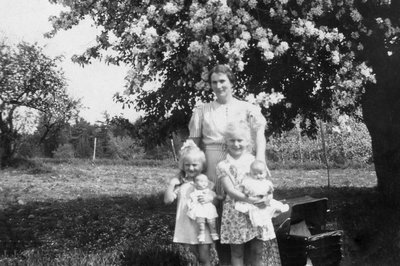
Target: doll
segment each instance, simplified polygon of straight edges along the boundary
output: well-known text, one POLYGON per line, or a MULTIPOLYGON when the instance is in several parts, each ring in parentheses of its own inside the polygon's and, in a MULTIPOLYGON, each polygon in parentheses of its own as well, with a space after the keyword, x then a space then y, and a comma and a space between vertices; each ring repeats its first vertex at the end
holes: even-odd
POLYGON ((198 238, 199 242, 204 242, 205 236, 205 228, 206 224, 208 225, 210 232, 211 237, 214 241, 219 239, 219 237, 216 228, 216 219, 218 216, 216 208, 212 202, 202 203, 198 202, 198 197, 202 194, 205 198, 208 194, 211 200, 216 197, 216 193, 209 188, 209 181, 206 175, 200 174, 195 177, 193 185, 194 185, 195 189, 190 195, 188 203, 188 211, 187 215, 192 219, 195 220, 198 225, 199 231, 198 238))
POLYGON ((273 230, 271 218, 282 212, 285 212, 289 210, 289 206, 273 199, 273 186, 272 182, 266 179, 267 171, 264 162, 256 160, 250 165, 250 173, 243 178, 240 185, 242 192, 248 197, 260 197, 260 202, 264 201, 266 205, 264 208, 259 208, 252 204, 241 201, 237 201, 235 204, 235 209, 241 212, 248 214, 253 226, 257 227, 260 226, 267 226, 271 230, 273 230))

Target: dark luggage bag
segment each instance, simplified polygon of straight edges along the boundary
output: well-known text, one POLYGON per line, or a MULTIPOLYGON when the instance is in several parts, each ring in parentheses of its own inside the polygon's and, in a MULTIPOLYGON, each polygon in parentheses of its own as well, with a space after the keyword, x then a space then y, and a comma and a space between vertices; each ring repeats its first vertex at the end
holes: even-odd
POLYGON ((343 231, 339 230, 327 230, 326 227, 327 206, 328 198, 314 198, 307 196, 298 198, 288 199, 285 203, 289 204, 290 208, 288 212, 282 213, 278 217, 274 218, 274 222, 279 249, 283 266, 301 266, 305 265, 311 261, 313 266, 332 266, 339 265, 342 258, 342 245, 343 231))

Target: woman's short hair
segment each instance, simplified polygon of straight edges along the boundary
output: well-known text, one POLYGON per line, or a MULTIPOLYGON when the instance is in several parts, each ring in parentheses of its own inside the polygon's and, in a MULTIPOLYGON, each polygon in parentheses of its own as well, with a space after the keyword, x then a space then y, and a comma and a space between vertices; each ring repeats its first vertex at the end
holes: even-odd
POLYGON ((235 85, 236 79, 235 81, 235 77, 231 69, 228 65, 220 64, 219 64, 215 66, 209 71, 208 78, 208 80, 211 86, 211 78, 212 74, 216 73, 221 74, 226 74, 229 80, 232 84, 233 85, 235 85))

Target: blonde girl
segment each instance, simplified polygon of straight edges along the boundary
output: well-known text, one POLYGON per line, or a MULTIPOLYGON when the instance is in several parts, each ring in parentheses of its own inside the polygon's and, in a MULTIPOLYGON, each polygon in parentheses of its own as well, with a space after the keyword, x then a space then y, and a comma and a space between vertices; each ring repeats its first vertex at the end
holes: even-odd
MULTIPOLYGON (((164 194, 164 202, 167 204, 171 203, 177 198, 177 210, 173 242, 188 245, 194 253, 201 265, 211 265, 211 258, 210 251, 213 241, 210 235, 208 228, 205 228, 205 235, 203 241, 200 243, 198 237, 199 233, 199 229, 196 221, 189 218, 188 214, 188 203, 190 198, 190 194, 196 190, 193 182, 196 177, 204 172, 206 168, 206 161, 204 153, 191 141, 187 141, 182 148, 179 161, 179 166, 180 172, 178 176, 171 179, 164 194)), ((205 203, 211 202, 215 199, 209 196, 210 195, 198 195, 198 201, 205 203)), ((210 181, 210 187, 214 186, 210 181)))
POLYGON ((241 201, 253 204, 259 207, 265 207, 265 200, 258 197, 245 195, 241 190, 240 185, 242 180, 246 174, 250 172, 250 166, 255 158, 249 151, 251 137, 249 127, 244 123, 237 122, 228 124, 224 134, 227 154, 226 159, 218 163, 216 171, 221 183, 223 189, 227 195, 223 203, 223 208, 221 222, 220 240, 222 244, 230 244, 231 252, 231 266, 244 265, 244 259, 245 255, 253 266, 264 265, 281 265, 280 260, 279 252, 276 239, 269 241, 268 231, 268 227, 253 227, 250 219, 247 214, 240 212, 235 209, 235 201, 241 201), (245 254, 245 244, 250 243, 250 250, 245 254), (267 261, 262 262, 264 254, 267 261), (265 245, 270 245, 266 249, 265 245))

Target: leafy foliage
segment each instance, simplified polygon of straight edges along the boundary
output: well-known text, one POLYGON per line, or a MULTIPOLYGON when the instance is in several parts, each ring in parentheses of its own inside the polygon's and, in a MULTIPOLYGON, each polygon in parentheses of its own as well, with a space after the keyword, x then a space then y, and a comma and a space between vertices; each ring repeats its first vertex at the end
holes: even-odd
POLYGON ((145 112, 144 123, 153 129, 154 141, 163 141, 172 130, 184 127, 187 123, 193 107, 199 100, 208 101, 212 96, 206 81, 208 68, 217 62, 226 63, 232 67, 238 78, 236 96, 242 98, 251 94, 263 107, 263 114, 268 118, 269 130, 274 132, 291 129, 295 118, 300 115, 302 131, 310 135, 315 135, 318 118, 329 122, 332 118, 331 108, 336 108, 342 113, 353 115, 358 106, 362 105, 364 118, 371 136, 375 164, 377 168, 379 190, 388 197, 388 202, 400 203, 400 170, 398 166, 400 162, 400 117, 392 115, 398 112, 400 75, 396 72, 400 61, 400 23, 399 19, 400 1, 388 0, 216 0, 202 1, 198 0, 140 1, 120 0, 116 1, 100 0, 96 1, 50 0, 54 3, 62 3, 72 9, 52 18, 53 29, 48 36, 54 35, 59 29, 68 29, 88 15, 103 29, 94 46, 87 49, 84 54, 76 56, 75 60, 83 64, 94 58, 103 58, 108 62, 117 64, 123 62, 132 66, 126 93, 134 98, 117 95, 116 99, 145 112), (160 86, 147 89, 144 83, 158 81, 160 86), (101 52, 108 49, 115 51, 113 56, 104 57, 101 52), (270 97, 277 92, 280 97, 270 97))
MULTIPOLYGON (((363 63, 356 63, 351 40, 331 25, 318 26, 330 13, 339 14, 338 3, 329 3, 325 1, 215 1, 170 1, 163 3, 156 1, 140 1, 136 3, 129 1, 97 1, 92 4, 73 1, 56 1, 71 7, 71 12, 61 14, 59 18, 54 18, 52 36, 59 29, 69 28, 72 24, 66 21, 66 17, 74 17, 73 21, 81 19, 86 13, 105 29, 98 39, 98 45, 90 48, 82 56, 77 56, 77 60, 84 63, 101 56, 100 50, 111 48, 117 52, 116 56, 104 58, 107 62, 116 63, 123 62, 133 65, 129 75, 130 83, 126 93, 137 96, 133 103, 136 109, 145 111, 144 123, 156 134, 163 139, 173 130, 186 126, 192 109, 198 100, 211 100, 212 94, 207 85, 207 68, 218 62, 229 63, 238 76, 237 96, 242 98, 249 94, 255 94, 279 92, 285 96, 283 100, 263 112, 270 118, 271 129, 290 129, 293 125, 292 121, 298 113, 303 120, 302 127, 307 133, 315 133, 315 118, 329 119, 328 110, 335 105, 350 113, 359 101, 363 84, 374 79, 370 69, 363 63), (158 81, 159 88, 143 89, 145 82, 158 81), (108 42, 111 34, 117 36, 117 42, 108 42)), ((115 99, 130 104, 130 100, 118 94, 115 99)), ((350 3, 342 6, 343 13, 352 8, 350 3)), ((269 107, 265 97, 260 97, 264 107, 269 107)))

